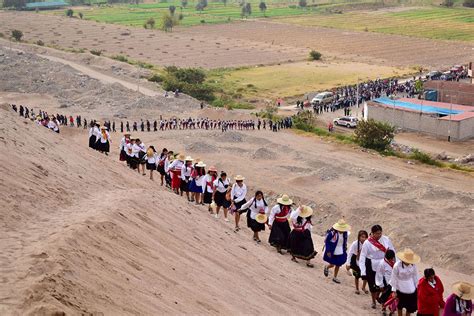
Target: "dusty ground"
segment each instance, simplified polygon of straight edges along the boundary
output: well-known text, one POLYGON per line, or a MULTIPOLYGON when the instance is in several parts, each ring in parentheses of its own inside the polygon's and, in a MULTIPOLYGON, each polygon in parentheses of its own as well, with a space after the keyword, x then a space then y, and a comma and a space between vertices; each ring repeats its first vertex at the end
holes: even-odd
POLYGON ((247 65, 272 64, 307 58, 309 50, 315 49, 323 53, 325 57, 386 66, 411 66, 420 65, 430 68, 442 68, 469 61, 473 58, 473 48, 471 44, 439 41, 365 32, 355 32, 333 29, 292 25, 274 22, 260 21, 201 26, 190 28, 178 29, 172 33, 113 25, 62 17, 23 12, 0 12, 0 33, 9 34, 9 30, 16 28, 24 31, 26 41, 36 41, 40 39, 46 43, 66 48, 102 49, 107 55, 125 54, 135 59, 160 65, 197 66, 208 68, 231 67, 247 65))
MULTIPOLYGON (((0 153, 0 215, 3 225, 0 237, 1 257, 0 313, 5 315, 63 311, 69 314, 100 312, 108 314, 176 314, 187 313, 266 314, 298 312, 304 314, 323 315, 343 313, 354 315, 370 315, 369 298, 352 295, 351 279, 342 273, 343 285, 336 285, 322 277, 322 263, 318 254, 314 271, 292 263, 287 256, 277 255, 267 244, 255 245, 247 228, 235 235, 232 224, 214 220, 203 208, 197 208, 163 189, 158 184, 127 169, 117 161, 119 135, 113 135, 111 156, 106 157, 87 149, 87 133, 82 130, 63 128, 59 135, 17 117, 6 106, 1 111, 0 140, 7 148, 0 153)), ((344 214, 355 231, 379 222, 398 248, 411 247, 423 257, 421 268, 433 265, 446 284, 462 279, 474 282, 472 230, 465 220, 472 215, 474 200, 474 181, 472 175, 418 165, 409 165, 403 160, 381 157, 354 148, 291 132, 274 133, 266 131, 256 132, 174 131, 163 133, 144 133, 136 134, 148 145, 163 146, 201 158, 232 175, 240 173, 246 176, 250 193, 260 188, 265 191, 272 205, 277 194, 287 193, 298 202, 315 206, 314 235, 317 251, 321 249, 321 234, 344 214)), ((16 71, 30 70, 31 79, 38 69, 36 57, 23 54, 18 59, 28 56, 34 63, 18 63, 16 68, 7 67, 2 69, 8 79, 16 71)), ((124 105, 119 94, 111 98, 110 114, 121 111, 124 105)), ((53 109, 60 104, 60 96, 50 95, 42 102, 53 109)), ((25 90, 35 83, 23 80, 16 85, 25 90)), ((204 114, 218 116, 225 113, 208 109, 204 114)), ((71 97, 81 94, 86 88, 78 86, 71 97)), ((42 95, 26 96, 41 104, 42 95)), ((164 108, 150 108, 147 112, 159 114, 164 108)), ((54 70, 59 65, 49 61, 42 61, 54 70)), ((95 81, 96 88, 108 87, 101 81, 95 81)), ((18 52, 3 52, 3 59, 18 52)), ((11 64, 11 59, 4 59, 2 65, 11 64)), ((89 111, 96 114, 101 109, 95 108, 89 111)), ((183 115, 194 111, 182 110, 183 115)))

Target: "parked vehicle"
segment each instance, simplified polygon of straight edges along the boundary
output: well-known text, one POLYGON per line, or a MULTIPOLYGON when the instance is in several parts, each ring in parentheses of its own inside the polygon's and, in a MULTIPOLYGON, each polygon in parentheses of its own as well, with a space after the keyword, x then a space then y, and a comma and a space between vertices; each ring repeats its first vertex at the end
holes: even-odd
POLYGON ((438 71, 433 71, 429 72, 426 76, 426 79, 433 80, 439 80, 440 78, 443 74, 442 72, 438 71))
POLYGON ((335 125, 348 127, 349 128, 354 128, 357 126, 358 120, 356 117, 346 116, 343 117, 334 119, 333 121, 335 125))
POLYGON ((450 81, 454 80, 456 75, 454 75, 456 74, 449 71, 446 71, 448 72, 444 72, 440 77, 440 80, 450 81))
POLYGON ((312 99, 311 103, 314 105, 325 105, 333 102, 334 98, 334 94, 331 92, 323 92, 318 94, 312 99))
POLYGON ((465 68, 461 65, 457 65, 453 66, 450 70, 450 72, 454 73, 455 74, 461 73, 464 69, 465 68))

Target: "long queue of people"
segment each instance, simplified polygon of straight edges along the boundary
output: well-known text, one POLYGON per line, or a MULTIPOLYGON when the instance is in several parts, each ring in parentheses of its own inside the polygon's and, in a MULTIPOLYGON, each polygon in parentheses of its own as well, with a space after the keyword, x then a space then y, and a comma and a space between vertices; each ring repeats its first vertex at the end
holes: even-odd
MULTIPOLYGON (((207 166, 204 161, 163 148, 158 154, 154 146, 147 146, 138 139, 133 139, 129 133, 125 133, 120 142, 120 161, 124 161, 132 169, 145 176, 148 170, 152 181, 154 172, 160 174, 160 185, 168 188, 179 196, 185 196, 189 202, 205 206, 208 212, 218 220, 222 214, 225 222, 230 222, 230 217, 234 217, 235 233, 240 231, 241 216, 246 216, 246 225, 252 232, 252 240, 258 244, 262 243, 259 233, 268 228, 270 232, 268 242, 281 255, 288 253, 293 262, 304 261, 307 267, 314 268, 312 260, 317 254, 312 238, 312 223, 313 209, 306 205, 296 205, 288 195, 282 194, 271 209, 262 190, 258 190, 249 198, 245 178, 241 175, 234 176, 233 182, 224 171, 219 172, 215 166, 207 166)), ((339 219, 326 233, 323 250, 323 259, 325 263, 323 274, 328 278, 332 273, 332 281, 337 284, 341 283, 338 277, 341 267, 345 266, 347 273, 355 278, 355 294, 371 294, 372 309, 376 309, 379 303, 383 314, 390 314, 395 312, 399 315, 410 315, 418 311, 417 315, 439 315, 442 310, 442 316, 471 315, 474 286, 466 282, 457 282, 452 287, 453 294, 445 301, 443 297, 444 288, 440 279, 432 268, 425 269, 423 278, 419 278, 416 264, 422 260, 411 248, 397 252, 388 236, 384 235, 381 225, 373 225, 369 233, 363 230, 358 232, 357 239, 348 247, 348 242, 351 226, 343 219, 339 219)))

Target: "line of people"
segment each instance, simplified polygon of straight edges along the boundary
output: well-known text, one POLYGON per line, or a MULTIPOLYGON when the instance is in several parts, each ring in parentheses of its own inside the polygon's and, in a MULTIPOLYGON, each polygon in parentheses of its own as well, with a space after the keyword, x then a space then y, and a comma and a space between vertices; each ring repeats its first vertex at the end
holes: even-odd
MULTIPOLYGON (((275 205, 271 209, 262 191, 258 190, 248 199, 248 190, 243 175, 234 176, 234 184, 225 171, 218 172, 216 166, 209 166, 206 171, 206 165, 202 160, 164 149, 158 154, 153 146, 146 147, 139 139, 132 139, 130 133, 126 133, 121 141, 119 159, 145 176, 148 169, 151 180, 155 171, 159 172, 161 184, 181 196, 185 195, 189 202, 206 206, 209 213, 218 220, 222 210, 224 221, 230 222, 229 217, 234 216, 235 232, 241 231, 240 223, 241 217, 245 213, 247 226, 253 233, 252 239, 258 244, 262 243, 259 233, 268 228, 270 232, 268 242, 280 254, 289 253, 292 261, 304 260, 307 267, 314 268, 312 260, 317 254, 311 237, 313 209, 305 205, 296 205, 288 195, 284 194, 277 198, 275 205)), ((419 279, 416 264, 422 260, 411 248, 396 252, 390 238, 384 235, 381 225, 374 225, 369 233, 363 230, 358 232, 357 239, 348 247, 348 240, 351 228, 344 219, 340 219, 326 233, 323 250, 323 259, 326 263, 322 272, 327 278, 332 273, 332 281, 337 284, 341 282, 338 277, 341 266, 345 266, 348 273, 354 277, 356 294, 371 293, 372 306, 375 310, 380 303, 383 314, 396 312, 400 315, 410 315, 418 311, 418 315, 438 315, 442 309, 444 316, 461 315, 471 315, 473 286, 465 282, 459 282, 453 285, 453 293, 445 302, 443 298, 444 287, 432 268, 424 270, 424 277, 419 279), (362 278, 362 288, 358 287, 362 278)))

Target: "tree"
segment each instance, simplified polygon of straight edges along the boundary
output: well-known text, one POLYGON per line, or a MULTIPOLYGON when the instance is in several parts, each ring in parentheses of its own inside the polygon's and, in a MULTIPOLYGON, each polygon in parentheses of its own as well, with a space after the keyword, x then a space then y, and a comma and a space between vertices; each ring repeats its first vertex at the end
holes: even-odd
POLYGON ((261 1, 259 5, 259 7, 260 11, 264 14, 265 17, 265 14, 267 7, 265 2, 263 1, 261 1))
POLYGON ((66 16, 71 17, 73 17, 74 11, 72 9, 68 9, 66 12, 66 16))
POLYGON ((465 7, 467 7, 474 8, 474 0, 464 0, 463 5, 465 7))
POLYGON ((227 0, 222 0, 222 1, 224 5, 225 7, 227 3, 227 0))
POLYGON ((299 0, 299 5, 301 8, 305 8, 307 5, 307 4, 306 0, 299 0))
POLYGON ((22 39, 23 35, 22 31, 14 29, 14 30, 11 31, 11 35, 13 39, 19 42, 22 39))
POLYGON ((145 23, 144 27, 147 28, 153 29, 155 26, 155 22, 154 18, 149 18, 145 23))
POLYGON ((83 19, 83 13, 81 12, 78 13, 80 19, 83 19))
POLYGON ((251 5, 250 3, 246 3, 245 7, 246 7, 247 16, 250 16, 252 12, 251 5))
POLYGON ((454 0, 444 0, 442 4, 440 5, 450 8, 454 6, 454 0))
POLYGON ((310 59, 313 60, 320 60, 322 56, 323 55, 319 52, 314 50, 311 50, 309 54, 310 55, 310 59))
POLYGON ((181 12, 178 16, 178 20, 180 21, 184 19, 184 16, 181 12))
POLYGON ((181 3, 182 7, 186 8, 186 7, 188 4, 188 0, 181 0, 181 3))
POLYGON ((169 11, 172 16, 174 16, 176 9, 176 7, 174 5, 170 5, 172 6, 169 6, 169 11))
POLYGON ((380 151, 386 150, 392 141, 394 137, 395 128, 391 125, 387 123, 383 122, 376 121, 373 119, 369 119, 366 121, 359 121, 357 127, 355 131, 355 138, 358 143, 363 147, 373 149, 380 151))
POLYGON ((171 33, 174 26, 178 25, 178 21, 175 17, 168 13, 164 13, 161 20, 161 29, 165 31, 166 32, 170 31, 171 33))

